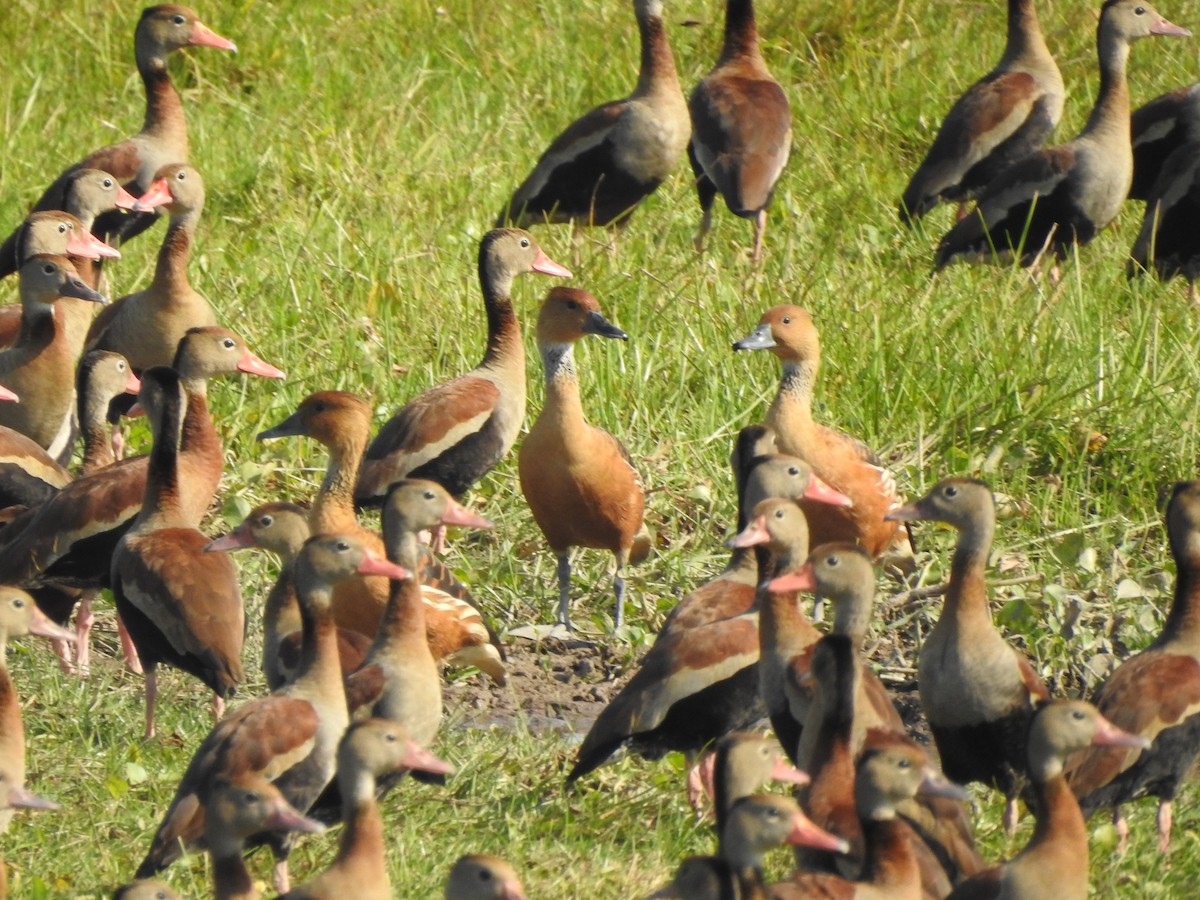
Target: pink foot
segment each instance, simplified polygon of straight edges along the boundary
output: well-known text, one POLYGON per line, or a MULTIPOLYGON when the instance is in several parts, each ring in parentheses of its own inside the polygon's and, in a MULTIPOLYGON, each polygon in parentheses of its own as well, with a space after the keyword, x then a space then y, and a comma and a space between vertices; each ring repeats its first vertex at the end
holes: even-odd
POLYGON ((146 714, 144 737, 148 740, 155 737, 154 713, 158 689, 157 684, 156 669, 151 669, 145 672, 145 692, 146 714))
POLYGON ((715 764, 715 756, 711 753, 705 753, 698 762, 689 769, 687 776, 687 795, 689 804, 698 817, 704 817, 707 813, 708 802, 714 796, 713 779, 713 771, 715 764))
POLYGON ((86 591, 82 596, 76 615, 76 661, 80 677, 84 678, 88 677, 90 670, 90 632, 94 624, 95 616, 92 607, 92 602, 95 595, 90 591, 86 591))
POLYGON ((1168 800, 1161 800, 1159 806, 1157 820, 1159 839, 1159 853, 1164 856, 1169 853, 1170 840, 1173 820, 1172 801, 1168 800))
POLYGON ((290 891, 290 882, 288 868, 288 863, 286 859, 281 859, 276 862, 273 872, 273 879, 276 892, 282 895, 290 891))
POLYGON ((1117 855, 1123 857, 1127 851, 1129 834, 1129 828, 1128 823, 1121 811, 1120 807, 1115 807, 1113 811, 1112 821, 1117 834, 1117 855))
POLYGON ((133 674, 143 674, 143 668, 136 648, 121 618, 118 613, 117 620, 117 627, 126 666, 133 674))

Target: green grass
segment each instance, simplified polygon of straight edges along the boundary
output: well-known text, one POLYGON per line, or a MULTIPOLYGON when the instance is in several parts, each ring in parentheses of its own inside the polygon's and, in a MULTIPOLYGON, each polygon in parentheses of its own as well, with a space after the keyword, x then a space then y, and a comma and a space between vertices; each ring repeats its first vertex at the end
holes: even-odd
MULTIPOLYGON (((615 257, 589 241, 571 283, 590 288, 632 342, 580 347, 588 415, 627 442, 651 491, 649 519, 662 538, 660 552, 630 576, 634 624, 651 630, 674 600, 720 566, 733 512, 726 461, 733 433, 761 416, 778 377, 770 357, 729 352, 767 305, 796 301, 813 311, 824 337, 821 416, 863 438, 890 460, 910 496, 950 473, 978 473, 1013 501, 996 538, 1005 573, 1043 578, 999 591, 998 613, 1063 690, 1081 690, 1085 662, 1118 640, 1136 650, 1156 634, 1173 582, 1157 501, 1166 485, 1196 475, 1200 332, 1179 286, 1125 281, 1122 264, 1141 212, 1132 206, 1069 266, 1059 289, 1014 270, 958 267, 929 282, 932 248, 952 213, 941 209, 915 234, 898 227, 893 205, 953 97, 1000 55, 1004 18, 1000 3, 763 0, 759 14, 766 58, 794 104, 794 154, 775 199, 762 271, 745 260, 751 227, 719 210, 707 254, 690 249, 698 215, 685 167, 636 213, 615 257), (1089 450, 1092 431, 1109 439, 1089 450)), ((381 421, 408 396, 477 362, 484 340, 474 261, 478 239, 547 141, 589 105, 627 93, 638 63, 631 11, 625 0, 499 4, 459 0, 317 4, 239 0, 200 9, 208 24, 239 43, 238 56, 200 49, 172 61, 209 198, 192 265, 192 281, 262 356, 289 371, 284 385, 232 380, 212 388, 228 459, 218 532, 261 499, 310 496, 325 458, 310 442, 253 443, 253 434, 285 417, 308 391, 340 387, 370 396, 381 421)), ((561 737, 455 731, 452 715, 438 749, 461 768, 447 791, 412 785, 388 801, 392 875, 398 896, 433 896, 452 859, 471 849, 500 853, 519 866, 532 896, 637 896, 664 880, 674 861, 711 843, 683 808, 678 764, 620 763, 599 775, 600 790, 564 797, 560 773, 572 750, 561 737)), ((32 786, 65 804, 61 814, 20 815, 4 839, 16 896, 94 897, 130 875, 207 720, 203 692, 183 677, 164 678, 161 741, 140 742, 140 684, 105 656, 85 685, 59 675, 42 647, 20 646, 10 660, 25 706, 32 786)), ((137 130, 143 99, 130 54, 136 4, 89 0, 66 5, 14 0, 0 9, 0 41, 9 74, 0 84, 0 220, 13 225, 55 173, 93 148, 137 130)), ((551 617, 553 565, 521 500, 511 456, 473 492, 473 502, 499 525, 493 538, 456 547, 449 557, 502 627, 551 617)), ((1095 896, 1184 896, 1200 869, 1193 788, 1180 799, 1170 866, 1154 854, 1152 809, 1136 808, 1131 854, 1114 862, 1101 827, 1092 867, 1095 896)), ((1095 95, 1094 14, 1079 4, 1040 2, 1039 11, 1070 92, 1060 138, 1080 128, 1095 95)), ((668 2, 668 27, 686 90, 709 68, 720 46, 721 3, 668 2)), ((1194 44, 1150 40, 1134 48, 1130 71, 1135 103, 1194 79, 1194 44)), ((575 570, 580 619, 611 613, 606 558, 589 553, 575 570)), ((148 282, 160 231, 134 242, 110 273, 118 296, 148 282)), ((995 799, 984 799, 979 822, 986 854, 997 859, 1020 845, 1000 836, 995 799)), ((528 276, 514 287, 519 314, 530 324, 549 281, 528 276)), ((306 841, 292 868, 302 878, 334 852, 330 838, 306 841)), ((205 894, 207 873, 199 860, 169 873, 184 894, 205 894)), ((247 603, 256 611, 270 572, 242 556, 247 603)), ((936 601, 911 616, 885 607, 890 626, 912 633, 938 613, 936 601)), ((565 229, 538 230, 550 255, 569 264, 573 252, 565 229)), ((930 578, 944 566, 950 537, 924 530, 921 543, 933 550, 930 578)), ((1180 25, 1200 24, 1196 3, 1161 10, 1180 25)), ((540 371, 531 357, 531 416, 540 404, 540 371)))

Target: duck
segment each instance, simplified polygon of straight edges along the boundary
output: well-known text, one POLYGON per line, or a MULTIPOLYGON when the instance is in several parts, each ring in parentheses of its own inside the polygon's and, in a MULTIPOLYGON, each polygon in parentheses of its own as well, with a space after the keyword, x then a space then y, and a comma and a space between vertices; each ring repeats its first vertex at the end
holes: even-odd
POLYGON ((711 756, 711 783, 716 830, 719 836, 724 830, 729 812, 736 802, 759 791, 762 786, 773 781, 802 787, 810 781, 809 776, 791 765, 777 740, 759 733, 740 731, 725 735, 716 742, 711 756))
POLYGON ((376 798, 376 781, 381 777, 403 771, 415 770, 444 775, 452 774, 453 767, 439 759, 409 735, 402 725, 386 719, 372 718, 351 725, 343 737, 338 749, 337 778, 344 807, 342 819, 345 823, 336 859, 317 877, 282 896, 281 900, 339 900, 348 896, 360 900, 392 900, 393 896, 384 857, 385 845, 384 824, 376 798))
POLYGON ((1158 798, 1158 851, 1165 855, 1170 847, 1173 799, 1200 752, 1200 588, 1200 480, 1175 484, 1167 507, 1166 527, 1177 571, 1174 601, 1160 635, 1145 650, 1122 663, 1095 693, 1091 700, 1102 715, 1120 729, 1151 741, 1149 747, 1091 747, 1068 762, 1064 774, 1086 818, 1101 809, 1111 809, 1118 836, 1118 852, 1125 853, 1129 827, 1121 811, 1121 805, 1149 795, 1158 798))
MULTIPOLYGON (((71 482, 47 502, 16 517, 0 535, 0 581, 34 587, 52 585, 98 589, 108 587, 113 549, 140 510, 145 489, 149 459, 144 457, 128 458, 71 482)), ((225 328, 213 327, 192 329, 180 343, 173 366, 182 378, 188 399, 179 458, 182 513, 196 527, 216 494, 223 466, 223 448, 207 407, 207 384, 210 377, 237 372, 282 380, 285 374, 250 351, 243 339, 225 328)))
POLYGON ((1040 703, 1029 724, 1027 765, 1036 800, 1037 824, 1029 843, 1011 860, 970 877, 955 888, 948 900, 1039 900, 1050 897, 1066 900, 1085 900, 1088 896, 1088 836, 1083 816, 1063 773, 1066 760, 1073 753, 1092 746, 1147 748, 1148 739, 1122 731, 1102 716, 1095 707, 1085 701, 1055 700, 1040 703))
POLYGON ((1128 277, 1133 278, 1152 271, 1164 282, 1179 276, 1187 282, 1187 297, 1194 305, 1198 298, 1195 282, 1200 273, 1200 246, 1190 225, 1200 207, 1200 139, 1182 145, 1165 160, 1158 179, 1148 193, 1143 219, 1130 253, 1126 268, 1128 277))
MULTIPOLYGON (((328 448, 330 455, 325 477, 313 504, 309 522, 313 533, 340 531, 356 534, 381 556, 385 551, 382 537, 358 524, 353 497, 361 455, 369 433, 371 408, 361 397, 344 391, 318 391, 305 398, 291 417, 258 435, 259 441, 288 436, 309 436, 328 448)), ((431 551, 422 556, 422 590, 427 606, 428 637, 435 657, 460 665, 476 665, 497 683, 503 683, 506 674, 499 640, 487 625, 466 588, 431 551)), ((382 579, 353 579, 338 586, 335 595, 335 616, 339 627, 374 638, 388 600, 389 588, 382 579)))
POLYGON ((103 349, 122 353, 138 371, 154 366, 171 365, 180 340, 191 327, 217 326, 217 319, 210 302, 190 285, 187 272, 191 249, 205 200, 204 184, 199 172, 190 165, 173 163, 161 168, 147 191, 137 200, 137 210, 164 208, 169 212, 169 224, 158 256, 153 280, 145 290, 119 298, 93 320, 87 335, 86 349, 103 349))
POLYGON ((559 596, 557 623, 570 631, 570 550, 578 546, 609 550, 615 556, 614 593, 616 598, 615 627, 624 626, 625 587, 624 566, 644 560, 650 551, 651 538, 644 525, 645 491, 627 448, 609 432, 589 424, 584 417, 574 357, 574 344, 587 335, 628 341, 628 335, 605 319, 595 296, 579 288, 555 287, 548 294, 538 315, 537 338, 546 378, 546 400, 518 453, 518 468, 521 490, 557 561, 559 596))
POLYGON ((145 739, 154 738, 158 664, 167 663, 200 679, 214 691, 214 717, 219 720, 224 711, 224 700, 233 695, 243 678, 241 657, 247 624, 236 571, 229 557, 202 552, 208 541, 182 509, 179 457, 187 400, 181 377, 169 367, 154 367, 143 372, 139 403, 146 410, 154 437, 142 506, 130 527, 120 539, 112 556, 110 581, 118 612, 134 643, 144 671, 146 707, 145 739))
POLYGON ((459 857, 451 868, 444 890, 444 900, 526 900, 526 895, 517 874, 510 864, 499 858, 484 854, 469 854, 459 857))
POLYGON ((864 751, 856 763, 853 788, 855 807, 862 829, 863 858, 861 877, 852 880, 833 873, 798 872, 785 882, 771 886, 768 891, 771 900, 795 900, 812 897, 835 898, 840 900, 922 900, 929 895, 923 888, 921 867, 916 854, 915 836, 902 815, 901 807, 919 797, 942 797, 961 803, 969 799, 969 794, 945 779, 932 764, 926 752, 908 740, 898 739, 879 741, 864 751))
MULTIPOLYGON (((188 134, 181 99, 171 80, 166 59, 172 53, 187 46, 206 47, 236 52, 236 45, 204 24, 192 9, 176 4, 162 4, 144 8, 135 29, 134 42, 136 64, 145 88, 146 108, 143 129, 133 137, 97 150, 62 173, 34 205, 35 210, 64 208, 64 191, 73 173, 82 168, 98 169, 111 174, 132 196, 142 196, 163 164, 187 162, 189 150, 188 134)), ((155 221, 155 216, 148 214, 127 214, 123 212, 99 215, 93 227, 97 236, 119 243, 141 233, 155 221)))
MULTIPOLYGON (((5 275, 17 272, 24 261, 34 254, 45 253, 95 261, 102 258, 120 258, 120 252, 93 235, 79 218, 71 212, 59 210, 32 212, 13 234, 11 246, 0 250, 8 270, 5 275)), ((85 280, 81 277, 90 287, 96 287, 85 280)), ((3 345, 7 346, 12 341, 5 341, 3 345)), ((0 308, 6 312, 8 307, 0 308)))
POLYGON ((687 147, 691 125, 663 20, 663 0, 634 0, 633 5, 641 43, 641 60, 638 82, 630 96, 600 105, 570 124, 546 149, 532 171, 507 201, 496 221, 497 228, 510 223, 520 227, 544 223, 575 223, 586 226, 625 226, 639 204, 657 190, 675 168, 687 147))
POLYGON ((875 560, 886 556, 886 564, 903 570, 911 560, 912 548, 907 532, 884 518, 886 513, 901 503, 895 481, 876 455, 858 439, 815 421, 812 414, 814 392, 821 361, 820 336, 809 312, 795 305, 778 305, 765 311, 753 333, 733 343, 734 351, 768 350, 779 359, 783 371, 779 389, 766 415, 765 424, 774 431, 779 451, 802 459, 822 481, 849 498, 852 504, 840 506, 801 501, 809 526, 811 543, 815 545, 836 541, 860 543, 875 560))
POLYGON ((279 790, 268 780, 255 776, 242 776, 233 779, 217 778, 206 784, 201 797, 205 812, 205 840, 213 861, 214 900, 258 900, 261 895, 244 862, 243 853, 246 842, 251 836, 266 831, 285 833, 321 833, 325 827, 306 817, 291 805, 279 790))
MULTIPOLYGON (((311 534, 308 520, 309 510, 287 501, 272 501, 253 508, 233 530, 206 545, 205 552, 222 552, 245 548, 262 548, 280 559, 280 572, 264 603, 262 669, 269 689, 276 691, 295 678, 302 654, 302 620, 292 568, 296 557, 311 534)), ((372 643, 371 639, 357 632, 338 628, 338 654, 343 675, 347 675, 360 667, 372 643)))
MULTIPOLYGON (((82 168, 73 171, 68 175, 63 189, 61 206, 31 211, 24 222, 8 236, 0 247, 0 279, 16 273, 26 254, 21 249, 30 221, 47 220, 56 221, 64 215, 69 216, 82 228, 74 231, 74 240, 77 246, 86 246, 110 258, 120 258, 120 251, 91 235, 91 229, 96 217, 103 212, 116 209, 131 210, 137 199, 123 188, 112 175, 102 170, 93 168, 82 168), (89 242, 82 232, 95 239, 95 243, 89 242)), ((81 273, 89 287, 98 288, 95 278, 99 273, 81 273)), ((0 335, 7 335, 7 330, 0 318, 0 335)), ((66 250, 57 252, 67 256, 66 250)), ((6 308, 0 308, 2 314, 6 308)))
POLYGON ((1200 141, 1200 81, 1162 94, 1139 107, 1131 115, 1131 132, 1133 155, 1133 175, 1128 199, 1148 201, 1168 158, 1183 145, 1200 141))
MULTIPOLYGON (((294 571, 304 628, 304 651, 297 677, 273 694, 246 702, 215 725, 196 750, 144 858, 136 871, 136 878, 152 877, 181 855, 181 848, 202 845, 205 833, 205 817, 199 802, 203 785, 214 778, 250 774, 271 779, 295 807, 306 813, 335 775, 337 747, 350 721, 337 652, 336 629, 331 606, 334 585, 359 573, 404 578, 409 573, 376 555, 356 535, 332 533, 310 536, 295 559, 294 571)), ((287 859, 292 842, 275 840, 271 845, 276 857, 275 886, 283 894, 289 889, 287 859)))
POLYGON ((960 785, 976 781, 998 788, 1007 798, 1003 824, 1010 835, 1016 827, 1017 795, 1024 782, 1025 742, 1029 720, 1038 701, 1048 699, 1048 690, 1030 662, 1000 635, 989 612, 985 574, 995 529, 995 500, 989 485, 978 479, 951 477, 940 482, 915 504, 893 510, 887 515, 894 521, 939 521, 959 531, 942 613, 919 649, 918 684, 922 708, 928 720, 944 773, 960 785))
POLYGON ((960 217, 966 213, 966 204, 1004 170, 1043 146, 1060 121, 1066 94, 1061 74, 1045 42, 1033 0, 1007 0, 1007 39, 999 63, 956 100, 940 126, 933 142, 904 191, 897 210, 902 223, 909 226, 942 202, 958 202, 960 217))
POLYGON ((761 260, 767 221, 767 208, 790 155, 792 134, 790 105, 786 93, 768 70, 760 52, 753 0, 727 0, 722 53, 715 67, 697 85, 690 96, 688 106, 692 121, 692 135, 687 149, 703 217, 695 243, 698 251, 702 250, 711 222, 713 204, 719 192, 734 215, 755 221, 752 260, 761 260))
POLYGON ((1074 246, 1088 243, 1116 217, 1129 190, 1133 173, 1133 161, 1126 65, 1131 43, 1148 36, 1189 36, 1190 32, 1165 20, 1154 8, 1140 0, 1106 0, 1101 9, 1097 38, 1102 83, 1091 114, 1082 132, 1068 143, 1037 150, 997 174, 977 195, 975 207, 943 236, 935 253, 934 274, 959 259, 974 262, 1018 258, 1021 266, 1032 266, 1045 255, 1062 261, 1074 246))
POLYGON ((85 284, 68 258, 47 254, 35 254, 22 264, 19 275, 22 312, 21 332, 14 344, 0 351, 0 381, 23 399, 20 403, 0 405, 0 424, 24 434, 44 449, 60 464, 69 457, 72 437, 71 416, 74 410, 73 374, 79 356, 69 329, 57 327, 55 305, 76 304, 68 319, 91 314, 90 307, 107 301, 105 297, 85 284))
MULTIPOLYGON (((457 499, 462 499, 468 489, 499 462, 514 445, 523 421, 526 407, 525 360, 520 328, 510 295, 513 279, 527 271, 557 277, 572 277, 569 270, 550 259, 526 230, 499 227, 485 234, 479 247, 478 268, 488 326, 487 350, 480 364, 468 373, 432 387, 413 398, 382 427, 365 451, 354 497, 356 503, 377 506, 391 483, 401 477, 426 478, 438 482, 457 499)), ((444 549, 435 535, 434 552, 444 549)))

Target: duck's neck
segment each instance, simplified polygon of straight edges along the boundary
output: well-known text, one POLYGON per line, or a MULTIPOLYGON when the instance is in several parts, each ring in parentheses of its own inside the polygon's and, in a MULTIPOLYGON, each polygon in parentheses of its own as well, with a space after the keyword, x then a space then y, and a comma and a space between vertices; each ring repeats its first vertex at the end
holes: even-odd
POLYGON ((633 96, 642 97, 657 93, 680 93, 680 88, 675 63, 661 15, 638 16, 638 26, 641 43, 641 60, 638 80, 633 96))
POLYGON ((723 50, 718 61, 718 65, 737 59, 761 61, 753 0, 727 0, 723 50))
POLYGON ((1182 643, 1200 654, 1200 558, 1177 558, 1177 577, 1173 602, 1161 636, 1155 643, 1159 645, 1168 641, 1182 643))
POLYGON ((135 525, 135 530, 146 531, 172 526, 189 524, 184 518, 179 469, 181 422, 184 412, 180 404, 170 404, 164 411, 149 457, 147 481, 143 504, 135 525))
POLYGON ((1020 61, 1045 58, 1049 58, 1049 51, 1044 39, 1032 0, 1008 0, 1007 36, 1005 49, 1000 62, 1000 67, 1008 67, 1020 61))
POLYGON ((215 845, 210 837, 209 842, 213 861, 214 895, 215 900, 258 900, 261 896, 254 883, 242 857, 242 842, 221 842, 215 845))
POLYGON ((1078 802, 1063 776, 1060 762, 1049 777, 1034 777, 1039 810, 1033 835, 1022 856, 1037 857, 1044 848, 1055 846, 1065 848, 1054 857, 1058 862, 1065 862, 1086 872, 1088 863, 1088 842, 1086 826, 1078 802))
POLYGON ((363 422, 347 428, 339 434, 337 441, 328 445, 329 461, 321 487, 314 501, 310 520, 315 534, 358 529, 358 524, 354 509, 354 492, 367 439, 368 423, 363 422))
POLYGON ((546 399, 541 415, 561 432, 569 436, 574 430, 583 426, 584 418, 580 396, 578 378, 574 362, 573 345, 569 343, 542 344, 540 350, 545 373, 546 389, 546 399))
POLYGON ((343 798, 343 816, 346 826, 342 834, 334 866, 343 869, 351 869, 356 877, 366 884, 383 889, 389 884, 385 862, 385 846, 382 816, 375 798, 376 780, 369 772, 363 770, 344 772, 339 768, 338 780, 340 793, 343 798))
POLYGON ((301 655, 293 683, 293 691, 309 699, 320 696, 330 703, 340 703, 344 710, 345 700, 337 638, 337 626, 331 611, 332 592, 327 586, 311 591, 299 604, 302 627, 301 655))
POLYGON ((139 69, 144 84, 146 97, 146 108, 142 134, 172 141, 177 151, 181 152, 178 162, 186 162, 188 152, 188 140, 181 99, 173 84, 168 71, 165 57, 155 53, 139 63, 139 69))
POLYGON ((799 607, 797 591, 777 592, 761 590, 759 627, 761 646, 764 652, 773 651, 775 655, 790 659, 802 653, 817 642, 821 636, 799 607))
POLYGON ((920 871, 910 843, 910 831, 899 819, 893 810, 890 816, 866 818, 862 821, 865 854, 863 880, 876 888, 885 888, 888 896, 909 896, 914 885, 920 891, 920 871))
POLYGON ((186 213, 172 216, 157 259, 156 270, 151 290, 159 296, 171 297, 190 291, 190 285, 188 279, 188 267, 191 245, 199 215, 199 211, 190 211, 186 213))
POLYGON ((0 351, 0 374, 11 372, 25 365, 53 342, 58 330, 54 306, 50 304, 38 303, 23 303, 18 337, 13 345, 0 351))
POLYGON ((812 428, 812 401, 819 364, 816 360, 790 361, 783 361, 781 380, 777 394, 768 413, 767 422, 778 433, 796 440, 796 435, 802 435, 812 428))
POLYGON ((1118 35, 1102 21, 1097 36, 1100 70, 1100 85, 1098 97, 1081 136, 1093 136, 1123 144, 1127 151, 1131 153, 1130 111, 1126 69, 1130 48, 1129 42, 1118 35))
POLYGON ((970 521, 960 529, 957 543, 953 556, 943 616, 961 621, 986 620, 987 627, 992 627, 990 613, 988 609, 985 573, 994 533, 994 515, 989 514, 970 521))
POLYGON ((834 602, 834 612, 833 633, 847 636, 856 650, 861 650, 870 622, 873 603, 873 584, 870 589, 862 588, 849 591, 834 602))
POLYGON ((416 531, 404 530, 388 550, 388 559, 415 574, 408 578, 392 581, 389 599, 384 611, 375 640, 367 658, 374 660, 380 652, 398 654, 405 658, 427 653, 425 605, 416 573, 420 572, 422 551, 416 531))
POLYGON ((487 320, 488 336, 487 349, 480 367, 520 370, 524 372, 525 358, 519 323, 514 310, 510 294, 513 276, 506 273, 498 274, 491 271, 485 260, 480 260, 479 274, 487 320))
POLYGON ((187 407, 180 446, 180 461, 187 473, 186 482, 181 486, 180 493, 184 512, 191 527, 197 527, 218 489, 223 462, 223 449, 220 438, 210 415, 207 400, 207 377, 184 377, 183 382, 187 398, 187 407))

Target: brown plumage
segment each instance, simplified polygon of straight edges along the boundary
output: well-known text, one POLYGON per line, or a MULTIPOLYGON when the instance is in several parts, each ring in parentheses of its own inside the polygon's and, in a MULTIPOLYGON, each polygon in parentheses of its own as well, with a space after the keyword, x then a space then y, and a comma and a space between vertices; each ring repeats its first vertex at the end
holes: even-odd
POLYGON ((600 105, 572 123, 550 144, 524 182, 517 188, 497 219, 497 227, 510 223, 523 227, 544 222, 602 226, 625 225, 635 208, 667 178, 685 151, 691 126, 662 17, 663 0, 633 0, 641 43, 641 64, 638 82, 631 96, 600 105))
POLYGON ((888 517, 898 521, 929 520, 949 524, 959 531, 942 613, 919 650, 918 676, 921 702, 937 747, 943 770, 952 781, 965 784, 976 780, 1000 789, 1008 799, 1004 823, 1011 833, 1016 823, 1016 797, 1024 779, 1026 732, 1035 701, 1049 697, 1046 687, 1029 662, 1000 635, 991 619, 984 577, 995 528, 995 505, 991 489, 983 482, 963 477, 943 480, 914 505, 894 510, 888 517))
POLYGON ((1200 481, 1177 483, 1166 512, 1167 531, 1177 571, 1175 594, 1170 613, 1158 638, 1148 648, 1120 665, 1092 697, 1097 709, 1118 728, 1153 742, 1149 749, 1094 747, 1072 759, 1065 775, 1086 817, 1100 809, 1112 808, 1123 853, 1129 827, 1120 811, 1121 804, 1147 796, 1158 797, 1159 851, 1165 854, 1169 848, 1172 820, 1172 801, 1200 752, 1200 481))
POLYGON ((733 344, 734 350, 768 350, 779 359, 783 371, 780 387, 763 421, 775 432, 779 451, 802 458, 819 478, 851 499, 852 505, 839 507, 802 501, 814 545, 834 541, 848 541, 861 544, 876 560, 888 553, 890 563, 902 566, 912 552, 907 536, 891 522, 884 520, 885 514, 899 503, 895 482, 872 451, 854 437, 815 422, 812 412, 814 391, 821 360, 819 335, 808 311, 796 306, 782 305, 766 310, 754 332, 733 344))
POLYGON ((413 398, 384 425, 366 449, 354 496, 358 502, 378 504, 392 482, 402 477, 426 478, 437 482, 458 499, 511 450, 524 418, 526 400, 524 351, 519 323, 509 297, 513 280, 520 274, 531 272, 570 278, 570 272, 550 259, 526 231, 504 228, 488 232, 479 244, 478 269, 488 326, 487 350, 481 363, 471 372, 435 386, 413 398))
POLYGON ((951 107, 926 155, 906 187, 898 208, 901 221, 909 225, 942 202, 966 203, 1003 170, 1042 146, 1061 118, 1065 94, 1062 77, 1046 45, 1032 0, 1008 0, 1006 46, 995 68, 972 85, 951 107))
MULTIPOLYGON (((64 209, 64 192, 74 172, 82 168, 98 169, 111 174, 131 194, 139 196, 147 190, 156 172, 166 164, 188 162, 188 137, 181 99, 173 85, 167 67, 167 56, 185 46, 203 46, 229 50, 236 50, 234 43, 218 35, 200 21, 195 12, 185 6, 163 4, 143 9, 135 30, 134 45, 136 64, 145 88, 146 108, 142 130, 131 138, 95 151, 60 175, 34 206, 35 210, 64 209)), ((98 217, 94 230, 101 237, 110 236, 118 241, 135 236, 154 222, 154 215, 126 215, 122 213, 98 217)))
POLYGON ((515 872, 507 862, 495 857, 479 854, 461 856, 451 869, 444 891, 444 900, 527 900, 523 888, 515 872))
POLYGON ((609 432, 589 424, 584 417, 574 359, 574 344, 588 334, 625 340, 629 337, 605 318, 595 297, 582 289, 558 287, 551 289, 539 314, 537 336, 546 378, 546 400, 520 449, 518 458, 521 490, 558 563, 558 623, 570 629, 570 549, 577 546, 609 550, 615 557, 614 591, 616 598, 615 626, 623 626, 625 590, 623 570, 627 563, 643 560, 650 550, 650 538, 643 525, 645 494, 640 477, 625 446, 609 432))
POLYGON ((1071 142, 1035 151, 996 175, 979 194, 974 208, 941 238, 935 255, 935 272, 960 258, 972 262, 1019 258, 1021 265, 1030 266, 1047 253, 1058 259, 1063 259, 1074 245, 1088 243, 1115 218, 1130 188, 1133 171, 1128 90, 1125 72, 1131 42, 1151 35, 1186 35, 1191 33, 1166 21, 1150 6, 1137 0, 1107 0, 1101 10, 1097 34, 1101 81, 1094 108, 1083 131, 1071 142))
POLYGON ((778 180, 788 160, 792 133, 789 101, 784 91, 770 74, 761 55, 752 0, 727 0, 723 49, 716 66, 694 89, 688 102, 693 128, 688 150, 702 212, 702 220, 696 243, 699 250, 711 225, 712 206, 719 192, 733 214, 755 220, 753 259, 760 260, 766 228, 767 209, 778 180))
POLYGON ((183 510, 180 493, 179 447, 187 401, 179 375, 165 366, 144 371, 139 400, 150 420, 154 437, 143 503, 130 528, 120 540, 112 557, 110 581, 119 614, 129 631, 146 674, 146 738, 153 738, 158 664, 167 663, 197 676, 215 692, 215 711, 219 719, 225 698, 232 696, 243 676, 241 657, 246 622, 235 568, 228 556, 203 553, 207 541, 183 510))
POLYGON ((137 370, 171 364, 180 340, 190 328, 217 325, 216 316, 209 302, 190 285, 187 272, 192 244, 205 201, 204 183, 198 171, 187 164, 170 164, 159 170, 148 190, 137 201, 137 209, 165 208, 169 214, 169 224, 158 257, 153 281, 145 290, 119 298, 94 319, 87 335, 87 348, 111 350, 123 354, 137 370))
POLYGON ((950 894, 951 900, 1085 900, 1088 896, 1088 835, 1082 814, 1063 774, 1064 761, 1073 753, 1090 746, 1147 747, 1147 739, 1125 733, 1102 717, 1092 705, 1082 701, 1054 700, 1040 705, 1030 724, 1028 738, 1028 769, 1036 797, 1037 823, 1031 840, 1015 858, 969 878, 950 894))

